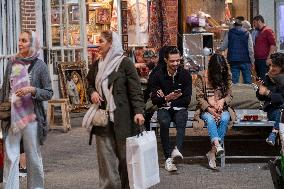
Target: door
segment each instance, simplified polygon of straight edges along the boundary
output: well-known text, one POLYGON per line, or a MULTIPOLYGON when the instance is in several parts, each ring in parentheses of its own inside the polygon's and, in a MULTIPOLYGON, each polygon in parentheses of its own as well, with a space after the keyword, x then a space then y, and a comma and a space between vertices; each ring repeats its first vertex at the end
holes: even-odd
POLYGON ((276 33, 277 39, 277 47, 278 51, 283 52, 284 52, 284 0, 283 0, 276 2, 276 19, 277 29, 276 33))

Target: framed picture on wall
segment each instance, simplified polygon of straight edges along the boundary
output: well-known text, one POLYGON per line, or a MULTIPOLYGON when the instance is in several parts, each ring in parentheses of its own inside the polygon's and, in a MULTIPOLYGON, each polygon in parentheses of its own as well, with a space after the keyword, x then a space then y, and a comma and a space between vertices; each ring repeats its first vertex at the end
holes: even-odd
POLYGON ((99 24, 110 24, 111 18, 111 11, 110 9, 102 8, 97 8, 96 11, 96 23, 99 24))
POLYGON ((69 99, 69 103, 72 111, 83 111, 84 109, 89 107, 89 102, 86 90, 87 86, 86 79, 86 66, 85 62, 81 61, 82 62, 60 62, 58 65, 59 78, 60 82, 61 93, 63 97, 69 99))
POLYGON ((69 8, 69 19, 71 24, 78 24, 80 20, 80 16, 79 7, 78 5, 71 5, 69 8))
POLYGON ((51 10, 51 24, 60 24, 60 18, 59 7, 52 7, 51 10))

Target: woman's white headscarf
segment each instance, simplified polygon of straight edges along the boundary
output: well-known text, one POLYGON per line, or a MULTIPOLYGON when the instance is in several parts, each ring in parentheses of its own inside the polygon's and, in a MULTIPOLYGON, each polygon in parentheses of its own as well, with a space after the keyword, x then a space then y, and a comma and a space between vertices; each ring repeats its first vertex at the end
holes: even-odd
POLYGON ((29 61, 30 60, 31 60, 39 56, 40 44, 40 42, 39 37, 37 33, 33 31, 30 31, 26 33, 31 34, 30 39, 30 48, 29 53, 27 57, 22 57, 19 53, 11 60, 15 60, 17 58, 29 61))
POLYGON ((101 58, 98 64, 98 72, 96 78, 95 85, 96 83, 96 89, 100 95, 105 97, 107 102, 107 110, 109 111, 110 119, 113 123, 114 119, 114 115, 113 114, 116 108, 113 97, 112 91, 113 87, 112 84, 109 89, 108 86, 108 77, 112 72, 116 70, 117 71, 124 56, 123 55, 124 51, 122 48, 121 40, 118 34, 114 32, 112 32, 112 43, 110 48, 107 54, 104 59, 101 58))

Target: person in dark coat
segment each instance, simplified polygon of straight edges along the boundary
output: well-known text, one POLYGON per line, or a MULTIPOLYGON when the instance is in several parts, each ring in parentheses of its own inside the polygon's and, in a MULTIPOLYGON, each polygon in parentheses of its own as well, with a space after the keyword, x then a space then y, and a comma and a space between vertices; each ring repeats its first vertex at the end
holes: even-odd
POLYGON ((170 172, 171 171, 176 171, 177 169, 175 164, 179 162, 183 157, 181 152, 183 143, 184 142, 185 128, 187 123, 188 115, 187 109, 191 99, 192 89, 192 79, 189 71, 180 66, 180 62, 181 58, 179 50, 175 47, 166 48, 164 60, 166 63, 166 65, 162 67, 153 74, 152 80, 151 97, 153 104, 159 108, 157 114, 158 121, 160 125, 160 131, 162 146, 164 151, 164 155, 166 160, 165 165, 165 169, 170 172), (175 146, 173 149, 170 145, 169 136, 169 128, 172 120, 176 124, 177 133, 175 146))
POLYGON ((284 100, 284 54, 282 53, 275 53, 270 56, 269 71, 266 75, 264 81, 260 81, 260 85, 259 88, 256 93, 257 98, 261 101, 264 101, 263 109, 267 112, 267 116, 270 121, 275 121, 274 127, 266 140, 267 143, 273 146, 274 146, 277 134, 279 130, 280 115, 280 111, 283 106, 284 100))
POLYGON ((115 32, 109 31, 103 31, 100 36, 99 43, 99 49, 102 57, 94 64, 92 64, 87 75, 88 87, 88 93, 93 104, 97 105, 101 109, 108 110, 109 118, 109 124, 105 127, 93 126, 92 132, 96 135, 96 140, 97 156, 99 168, 99 188, 102 189, 119 189, 117 188, 125 189, 129 188, 129 184, 128 177, 126 159, 126 138, 135 135, 137 130, 136 124, 140 126, 144 124, 144 119, 143 114, 144 104, 140 81, 134 65, 127 57, 123 56, 124 51, 123 51, 119 36, 115 32), (119 162, 117 165, 117 158, 119 162))

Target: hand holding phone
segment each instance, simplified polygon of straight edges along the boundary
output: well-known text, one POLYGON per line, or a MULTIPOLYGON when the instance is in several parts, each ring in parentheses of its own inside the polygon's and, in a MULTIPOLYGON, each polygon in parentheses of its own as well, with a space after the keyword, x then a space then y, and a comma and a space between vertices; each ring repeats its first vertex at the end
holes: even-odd
POLYGON ((178 90, 174 90, 174 93, 178 94, 181 93, 181 89, 176 89, 178 90))

